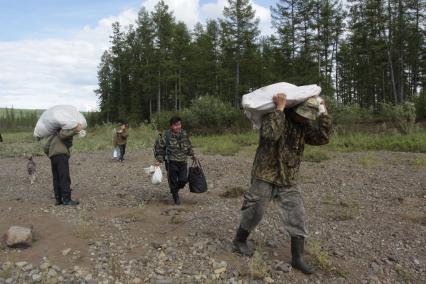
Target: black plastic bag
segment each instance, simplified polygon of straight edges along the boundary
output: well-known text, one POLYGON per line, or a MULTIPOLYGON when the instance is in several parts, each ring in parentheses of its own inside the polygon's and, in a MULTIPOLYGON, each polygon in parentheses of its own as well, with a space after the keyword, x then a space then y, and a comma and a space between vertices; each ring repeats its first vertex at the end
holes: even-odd
POLYGON ((206 192, 208 188, 206 180, 200 163, 198 159, 192 163, 191 167, 189 167, 188 179, 190 192, 195 193, 202 193, 206 192))

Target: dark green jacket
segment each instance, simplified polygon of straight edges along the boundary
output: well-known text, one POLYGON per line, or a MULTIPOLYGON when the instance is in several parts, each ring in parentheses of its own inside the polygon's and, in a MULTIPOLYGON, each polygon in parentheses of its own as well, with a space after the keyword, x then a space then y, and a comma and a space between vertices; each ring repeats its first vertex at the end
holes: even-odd
POLYGON ((328 143, 331 130, 331 120, 329 116, 323 114, 318 120, 318 126, 315 127, 311 124, 300 124, 287 117, 284 112, 275 111, 275 112, 264 115, 260 131, 259 145, 257 149, 253 165, 252 174, 252 179, 258 179, 279 186, 290 186, 296 183, 305 143, 313 145, 322 145, 328 143))
POLYGON ((49 136, 46 143, 45 147, 45 151, 49 158, 54 156, 56 155, 65 154, 70 157, 70 148, 72 147, 73 143, 73 136, 78 134, 78 132, 77 132, 73 129, 68 130, 62 129, 57 134, 49 136))
POLYGON ((171 161, 183 162, 187 160, 187 157, 193 155, 193 151, 191 143, 187 134, 184 130, 177 134, 173 133, 171 130, 167 130, 160 134, 154 147, 155 158, 159 161, 162 162, 167 158, 171 161))

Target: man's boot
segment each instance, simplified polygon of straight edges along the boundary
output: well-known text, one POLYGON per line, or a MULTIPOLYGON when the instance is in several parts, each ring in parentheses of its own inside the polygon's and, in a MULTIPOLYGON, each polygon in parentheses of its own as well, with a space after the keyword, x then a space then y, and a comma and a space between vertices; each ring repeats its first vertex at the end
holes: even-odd
POLYGON ((72 200, 70 195, 65 195, 67 196, 63 197, 63 205, 70 205, 74 206, 79 204, 79 201, 77 200, 72 200))
POLYGON ((237 231, 236 235, 233 241, 233 251, 245 256, 252 256, 253 252, 251 248, 249 247, 247 243, 247 239, 250 233, 246 230, 245 230, 240 227, 239 227, 237 231))
POLYGON ((305 238, 301 236, 294 236, 292 237, 291 238, 291 245, 292 261, 291 263, 292 267, 301 271, 306 274, 312 274, 315 270, 314 268, 305 263, 303 259, 305 238))
POLYGON ((178 193, 176 192, 177 193, 173 193, 173 198, 174 202, 176 205, 180 205, 181 204, 178 193))

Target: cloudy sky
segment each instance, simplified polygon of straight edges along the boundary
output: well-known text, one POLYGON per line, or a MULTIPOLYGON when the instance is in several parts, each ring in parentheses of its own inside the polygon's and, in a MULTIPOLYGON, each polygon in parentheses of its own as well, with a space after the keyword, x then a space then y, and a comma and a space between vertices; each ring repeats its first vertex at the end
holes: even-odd
MULTIPOLYGON (((118 21, 125 26, 135 21, 138 10, 142 7, 152 10, 158 0, 0 0, 0 17, 3 27, 0 33, 0 107, 8 107, 34 109, 44 109, 57 104, 71 104, 84 111, 97 109, 97 98, 93 91, 97 86, 97 65, 104 50, 108 49, 112 23, 118 21)), ((223 7, 228 0, 165 0, 174 14, 176 19, 185 22, 190 28, 197 22, 205 23, 206 19, 215 19, 222 16, 223 7)), ((275 4, 275 0, 250 0, 260 21, 260 28, 263 34, 271 34, 270 6, 275 4)))

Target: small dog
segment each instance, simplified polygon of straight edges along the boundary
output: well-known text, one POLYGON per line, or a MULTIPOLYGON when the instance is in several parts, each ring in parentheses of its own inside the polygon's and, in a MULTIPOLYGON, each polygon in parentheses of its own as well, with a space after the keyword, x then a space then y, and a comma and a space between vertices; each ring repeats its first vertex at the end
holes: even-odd
POLYGON ((34 184, 36 177, 36 165, 33 159, 33 156, 31 156, 28 158, 27 169, 29 176, 31 185, 32 184, 34 184))

